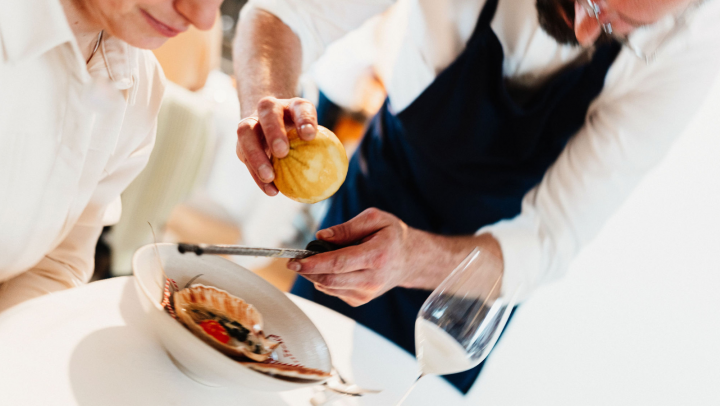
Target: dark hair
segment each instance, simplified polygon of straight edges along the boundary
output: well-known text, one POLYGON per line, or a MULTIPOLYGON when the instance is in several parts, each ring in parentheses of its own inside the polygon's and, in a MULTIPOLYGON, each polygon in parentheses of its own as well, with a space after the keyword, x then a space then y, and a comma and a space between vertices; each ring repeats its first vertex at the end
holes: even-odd
POLYGON ((569 26, 562 14, 563 13, 572 24, 575 18, 574 0, 537 0, 536 5, 539 23, 543 30, 561 44, 578 45, 573 26, 569 26))

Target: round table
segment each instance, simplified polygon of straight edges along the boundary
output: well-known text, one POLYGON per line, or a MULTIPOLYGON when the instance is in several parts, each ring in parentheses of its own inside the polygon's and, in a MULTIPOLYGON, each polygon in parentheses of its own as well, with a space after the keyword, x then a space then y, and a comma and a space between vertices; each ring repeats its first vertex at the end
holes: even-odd
MULTIPOLYGON (((122 277, 93 283, 86 286, 52 294, 29 301, 0 314, 0 403, 10 405, 77 405, 81 406, 198 405, 307 405, 317 389, 307 388, 281 393, 271 393, 207 387, 192 380, 179 371, 156 339, 141 307, 133 277, 122 277)), ((380 336, 350 319, 322 306, 291 295, 292 300, 312 319, 327 341, 336 367, 342 375, 363 387, 383 389, 380 394, 355 398, 343 397, 332 405, 395 405, 417 375, 417 365, 414 357, 380 336)), ((432 376, 423 379, 404 405, 461 405, 469 401, 442 379, 432 376)))

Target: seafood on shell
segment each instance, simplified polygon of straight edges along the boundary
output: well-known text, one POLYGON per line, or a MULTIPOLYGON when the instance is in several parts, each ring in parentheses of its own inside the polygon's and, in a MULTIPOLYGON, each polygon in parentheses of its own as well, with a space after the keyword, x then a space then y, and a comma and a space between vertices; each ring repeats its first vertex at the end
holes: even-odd
POLYGON ((305 380, 324 380, 330 377, 330 373, 321 370, 305 367, 301 365, 297 365, 287 364, 268 360, 261 363, 245 362, 241 362, 241 364, 249 368, 272 376, 305 380))
POLYGON ((173 294, 173 302, 178 319, 193 333, 207 343, 223 353, 234 358, 242 359, 246 358, 258 362, 262 362, 270 358, 274 349, 281 344, 264 337, 262 316, 255 307, 223 290, 200 284, 195 284, 173 294))

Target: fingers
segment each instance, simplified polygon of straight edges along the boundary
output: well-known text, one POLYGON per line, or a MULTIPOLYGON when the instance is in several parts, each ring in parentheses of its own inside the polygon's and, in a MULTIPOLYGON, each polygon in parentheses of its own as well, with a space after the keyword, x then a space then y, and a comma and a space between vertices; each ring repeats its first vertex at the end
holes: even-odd
POLYGON ((352 246, 329 252, 315 255, 298 261, 293 260, 288 263, 288 268, 304 275, 323 274, 340 274, 347 273, 364 269, 380 269, 385 266, 389 257, 387 251, 382 242, 378 242, 372 240, 358 245, 352 246))
POLYGON ((375 208, 369 208, 364 211, 349 221, 317 232, 316 237, 320 239, 342 245, 348 244, 359 241, 368 236, 391 224, 394 219, 392 215, 375 208))
POLYGON ((375 292, 381 290, 383 286, 383 282, 379 277, 378 273, 370 270, 361 270, 343 274, 302 275, 307 279, 325 288, 338 289, 344 289, 367 292, 375 292))
POLYGON ((262 182, 251 170, 250 173, 253 179, 263 192, 267 195, 272 197, 273 196, 277 195, 279 192, 277 188, 273 182, 269 183, 262 182))
POLYGON ((244 120, 238 127, 237 133, 238 137, 236 152, 240 160, 244 162, 250 171, 256 181, 260 181, 259 185, 264 190, 266 189, 260 183, 268 184, 274 180, 274 174, 271 163, 265 151, 265 146, 261 143, 262 131, 256 120, 244 120))
POLYGON ((336 289, 328 288, 315 284, 316 289, 326 294, 337 297, 349 304, 351 306, 356 307, 367 303, 374 298, 363 292, 353 290, 341 289, 336 289))
POLYGON ((290 149, 285 125, 286 119, 293 121, 301 138, 308 140, 314 139, 317 129, 317 114, 313 105, 308 101, 300 98, 286 99, 279 99, 272 97, 265 97, 259 101, 256 114, 257 119, 245 119, 239 123, 237 132, 238 138, 236 150, 238 158, 245 163, 258 186, 269 196, 274 196, 279 192, 273 182, 275 178, 273 167, 270 157, 274 156, 280 158, 286 157, 290 149))
POLYGON ((289 145, 286 131, 284 118, 285 114, 285 106, 282 101, 272 97, 265 97, 259 101, 257 111, 260 124, 265 137, 265 140, 273 155, 279 158, 285 157, 289 150, 289 145))
POLYGON ((314 138, 317 131, 317 114, 314 105, 306 100, 299 98, 290 99, 288 106, 288 110, 299 135, 303 140, 308 141, 312 140, 314 138))

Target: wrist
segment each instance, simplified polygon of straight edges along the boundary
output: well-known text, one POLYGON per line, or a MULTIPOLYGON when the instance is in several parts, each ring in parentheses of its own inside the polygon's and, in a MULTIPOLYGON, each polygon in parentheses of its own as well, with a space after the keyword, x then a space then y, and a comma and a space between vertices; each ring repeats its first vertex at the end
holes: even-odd
POLYGON ((406 256, 404 274, 406 278, 399 286, 407 288, 430 290, 434 290, 463 260, 476 247, 498 260, 492 262, 499 265, 491 272, 502 273, 502 251, 498 242, 491 234, 487 233, 476 236, 444 236, 430 233, 415 229, 409 228, 407 243, 409 247, 406 256))

